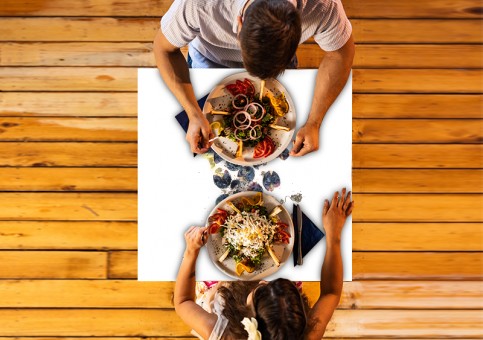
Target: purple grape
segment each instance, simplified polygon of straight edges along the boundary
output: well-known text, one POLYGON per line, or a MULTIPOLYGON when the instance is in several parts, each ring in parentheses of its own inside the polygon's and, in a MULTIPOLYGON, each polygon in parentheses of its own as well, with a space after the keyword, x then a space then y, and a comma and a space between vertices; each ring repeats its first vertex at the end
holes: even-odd
POLYGON ((255 171, 252 167, 244 166, 238 170, 238 174, 236 175, 240 178, 242 178, 246 181, 249 182, 253 180, 255 176, 255 171))
POLYGON ((219 175, 217 174, 213 175, 213 180, 215 184, 217 187, 222 189, 226 188, 230 185, 231 181, 231 177, 228 171, 226 169, 223 174, 224 175, 219 175))
POLYGON ((233 180, 230 185, 230 188, 233 189, 238 188, 240 186, 241 182, 238 180, 233 180))
POLYGON ((276 172, 272 171, 269 171, 264 174, 263 179, 263 184, 264 188, 268 191, 272 191, 276 188, 280 186, 281 181, 279 176, 276 172))
POLYGON ((228 168, 228 170, 232 171, 236 171, 240 169, 241 167, 242 166, 231 163, 227 161, 226 162, 226 168, 228 168))
POLYGON ((263 192, 263 188, 257 183, 255 182, 251 182, 247 187, 247 191, 252 191, 263 192))
POLYGON ((228 194, 221 194, 216 200, 216 204, 218 204, 223 200, 229 196, 228 194))
POLYGON ((218 164, 219 163, 223 160, 215 151, 214 156, 214 160, 215 164, 218 164))
POLYGON ((289 151, 287 147, 279 156, 280 159, 285 160, 289 157, 289 151))

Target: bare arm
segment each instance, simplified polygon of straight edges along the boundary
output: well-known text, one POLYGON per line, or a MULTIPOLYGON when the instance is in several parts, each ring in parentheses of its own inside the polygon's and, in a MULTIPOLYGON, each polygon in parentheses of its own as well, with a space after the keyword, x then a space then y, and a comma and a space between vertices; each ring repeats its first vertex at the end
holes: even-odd
POLYGON ((351 214, 353 208, 354 202, 351 202, 351 194, 346 195, 346 191, 344 187, 340 201, 338 192, 335 193, 331 203, 325 200, 323 210, 323 222, 326 233, 327 248, 321 272, 320 295, 310 312, 309 317, 309 331, 306 336, 306 339, 320 339, 325 332, 326 327, 339 303, 343 285, 343 270, 340 243, 340 236, 347 217, 351 214))
POLYGON ((176 312, 184 322, 188 325, 204 338, 208 339, 217 320, 217 316, 206 311, 201 307, 195 303, 195 271, 196 263, 200 248, 203 244, 202 235, 206 228, 192 227, 185 233, 185 238, 187 245, 182 262, 180 266, 175 286, 174 295, 174 304, 176 312))
POLYGON ((206 152, 210 146, 208 140, 213 137, 210 126, 203 114, 197 102, 190 80, 188 66, 179 48, 172 45, 163 34, 159 29, 154 41, 154 52, 157 66, 162 77, 168 87, 175 96, 187 113, 190 123, 186 138, 190 144, 192 151, 198 153, 206 152))
POLYGON ((318 70, 311 109, 306 123, 298 132, 296 137, 294 146, 291 152, 292 156, 302 156, 313 151, 319 150, 319 130, 326 113, 345 85, 352 66, 354 54, 354 43, 352 35, 345 45, 338 50, 326 53, 322 60, 318 70))

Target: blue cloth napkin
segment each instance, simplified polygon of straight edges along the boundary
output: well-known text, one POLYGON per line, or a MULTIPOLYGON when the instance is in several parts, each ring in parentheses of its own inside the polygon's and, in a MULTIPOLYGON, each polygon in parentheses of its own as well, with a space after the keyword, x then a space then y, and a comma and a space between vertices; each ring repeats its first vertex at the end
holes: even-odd
MULTIPOLYGON (((302 250, 302 258, 326 235, 302 212, 302 244, 301 242, 302 250)), ((298 248, 298 231, 299 229, 297 223, 297 209, 295 203, 293 206, 293 212, 292 214, 294 227, 295 237, 295 241, 293 249, 294 266, 298 265, 297 264, 298 248)))
MULTIPOLYGON (((189 125, 189 119, 187 115, 186 111, 183 110, 175 116, 176 119, 185 132, 186 133, 188 129, 189 125)), ((209 95, 205 95, 205 96, 201 98, 197 101, 200 108, 203 108, 205 102, 208 96, 209 95)), ((195 156, 198 154, 194 153, 194 157, 195 156)))

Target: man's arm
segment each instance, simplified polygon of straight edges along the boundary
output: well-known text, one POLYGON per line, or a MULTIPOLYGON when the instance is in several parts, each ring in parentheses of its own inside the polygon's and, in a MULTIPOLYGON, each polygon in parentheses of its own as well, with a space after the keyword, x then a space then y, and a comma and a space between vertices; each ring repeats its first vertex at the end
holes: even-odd
POLYGON ((217 316, 206 311, 201 307, 195 303, 195 271, 196 263, 200 248, 203 244, 202 235, 206 228, 191 227, 185 234, 185 238, 187 246, 184 255, 178 274, 175 286, 174 295, 174 304, 176 312, 182 320, 205 339, 208 339, 217 320, 217 316))
POLYGON ((291 152, 291 156, 302 156, 313 151, 319 150, 319 132, 324 116, 330 107, 342 90, 346 83, 352 66, 354 54, 354 43, 352 35, 344 46, 335 51, 327 52, 322 60, 317 73, 316 82, 313 99, 309 116, 304 126, 300 128, 296 136, 295 143, 291 152))
POLYGON ((331 204, 326 200, 323 209, 323 222, 326 233, 326 237, 327 247, 323 265, 321 271, 320 295, 309 314, 308 328, 309 330, 306 335, 306 339, 321 339, 330 320, 340 300, 343 284, 343 271, 340 242, 341 232, 347 217, 351 214, 354 202, 351 202, 351 194, 346 195, 346 190, 344 187, 340 201, 338 192, 335 193, 331 204))
POLYGON ((210 125, 204 116, 197 102, 190 80, 188 66, 179 48, 171 44, 166 38, 160 29, 157 34, 154 41, 154 52, 157 66, 162 77, 168 87, 185 110, 189 118, 189 127, 186 138, 190 145, 193 152, 198 153, 203 153, 207 151, 210 146, 208 140, 213 137, 210 125))

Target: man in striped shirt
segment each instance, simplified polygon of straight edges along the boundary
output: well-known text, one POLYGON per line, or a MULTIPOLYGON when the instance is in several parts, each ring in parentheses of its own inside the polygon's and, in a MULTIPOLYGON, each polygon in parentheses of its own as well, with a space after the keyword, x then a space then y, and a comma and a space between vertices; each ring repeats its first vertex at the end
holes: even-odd
POLYGON ((311 109, 305 125, 298 130, 291 156, 302 156, 319 148, 319 131, 325 114, 346 83, 352 64, 354 53, 354 44, 352 36, 352 28, 346 16, 340 0, 175 0, 161 20, 161 27, 156 36, 154 43, 154 50, 157 66, 164 80, 185 110, 190 120, 187 138, 193 152, 200 153, 206 152, 210 146, 209 139, 213 136, 210 126, 197 102, 189 77, 188 65, 179 48, 188 45, 189 57, 189 67, 206 68, 214 67, 246 68, 250 73, 263 79, 277 76, 287 68, 295 68, 297 63, 295 53, 297 46, 312 37, 319 46, 326 52, 319 66, 311 109))

